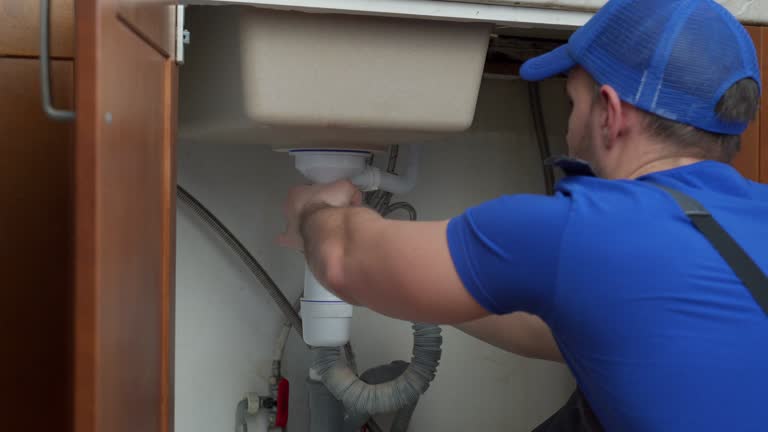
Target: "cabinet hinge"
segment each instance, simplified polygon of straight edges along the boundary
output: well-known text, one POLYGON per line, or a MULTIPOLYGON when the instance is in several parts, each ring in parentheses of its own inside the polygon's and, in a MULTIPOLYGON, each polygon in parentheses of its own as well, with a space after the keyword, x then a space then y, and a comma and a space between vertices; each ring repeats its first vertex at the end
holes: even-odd
POLYGON ((176 12, 175 27, 175 62, 180 65, 184 63, 184 55, 185 45, 190 44, 190 32, 185 27, 185 5, 175 5, 176 12))

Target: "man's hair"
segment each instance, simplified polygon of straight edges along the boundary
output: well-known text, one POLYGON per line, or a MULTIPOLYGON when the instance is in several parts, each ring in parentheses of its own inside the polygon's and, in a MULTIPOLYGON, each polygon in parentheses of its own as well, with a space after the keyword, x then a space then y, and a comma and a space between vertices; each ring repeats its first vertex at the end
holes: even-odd
MULTIPOLYGON (((727 135, 709 132, 689 125, 670 120, 648 112, 640 110, 645 119, 647 131, 652 137, 678 146, 676 153, 680 155, 720 161, 730 163, 741 148, 741 135, 727 135)), ((726 122, 735 122, 744 123, 754 120, 759 110, 760 100, 760 90, 758 84, 752 79, 743 79, 728 89, 716 106, 716 113, 718 118, 726 122)), ((600 86, 596 84, 598 95, 600 86)))

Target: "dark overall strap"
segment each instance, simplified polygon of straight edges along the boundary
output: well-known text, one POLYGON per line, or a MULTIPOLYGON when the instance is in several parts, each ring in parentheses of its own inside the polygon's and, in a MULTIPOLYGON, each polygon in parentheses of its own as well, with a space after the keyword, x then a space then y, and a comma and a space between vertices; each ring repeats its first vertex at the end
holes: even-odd
POLYGON ((768 316, 768 277, 741 247, 697 200, 682 192, 659 184, 653 184, 668 193, 678 204, 694 225, 707 239, 724 259, 768 316))

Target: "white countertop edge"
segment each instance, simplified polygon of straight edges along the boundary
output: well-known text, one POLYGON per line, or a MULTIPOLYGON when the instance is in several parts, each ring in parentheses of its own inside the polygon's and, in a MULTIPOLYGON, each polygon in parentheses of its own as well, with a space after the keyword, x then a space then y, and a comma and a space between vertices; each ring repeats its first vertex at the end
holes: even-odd
POLYGON ((293 10, 321 13, 337 13, 388 16, 466 22, 486 22, 506 26, 524 28, 529 27, 565 29, 580 27, 594 15, 590 12, 514 6, 429 0, 273 0, 269 1, 249 0, 181 0, 188 5, 248 5, 270 9, 293 10))

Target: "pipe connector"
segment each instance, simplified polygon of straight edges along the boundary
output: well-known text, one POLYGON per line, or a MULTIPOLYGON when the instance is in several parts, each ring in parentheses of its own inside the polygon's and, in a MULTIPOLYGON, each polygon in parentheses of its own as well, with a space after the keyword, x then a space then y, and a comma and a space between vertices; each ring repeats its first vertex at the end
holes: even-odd
POLYGON ((304 326, 303 340, 309 345, 315 347, 339 347, 345 345, 350 339, 351 320, 353 312, 353 306, 343 301, 328 290, 318 281, 307 266, 305 270, 304 296, 301 300, 301 308, 300 312, 304 326))
POLYGON ((363 192, 370 192, 378 190, 381 184, 382 171, 379 168, 368 166, 360 173, 355 176, 350 178, 350 181, 363 192))
POLYGON ((315 379, 319 377, 334 397, 340 401, 348 412, 353 415, 371 415, 381 413, 395 412, 417 402, 419 398, 428 388, 435 376, 441 357, 442 336, 440 327, 436 325, 413 323, 414 337, 413 356, 409 365, 400 376, 388 382, 377 384, 368 384, 363 381, 347 366, 341 362, 341 350, 337 348, 313 348, 314 359, 311 371, 315 379))
POLYGON ((318 150, 294 150, 290 153, 295 159, 296 168, 310 181, 320 184, 325 184, 344 179, 348 179, 356 186, 365 192, 381 190, 395 194, 404 194, 413 189, 417 183, 420 158, 420 146, 412 144, 409 148, 408 162, 403 175, 395 175, 384 171, 377 167, 367 166, 366 161, 370 153, 356 150, 342 151, 318 150))
POLYGON ((360 173, 350 178, 351 182, 363 191, 370 191, 381 190, 395 194, 403 194, 412 190, 417 182, 421 148, 417 145, 413 145, 409 147, 409 153, 408 164, 405 171, 402 175, 396 175, 382 171, 380 168, 368 166, 360 173))

